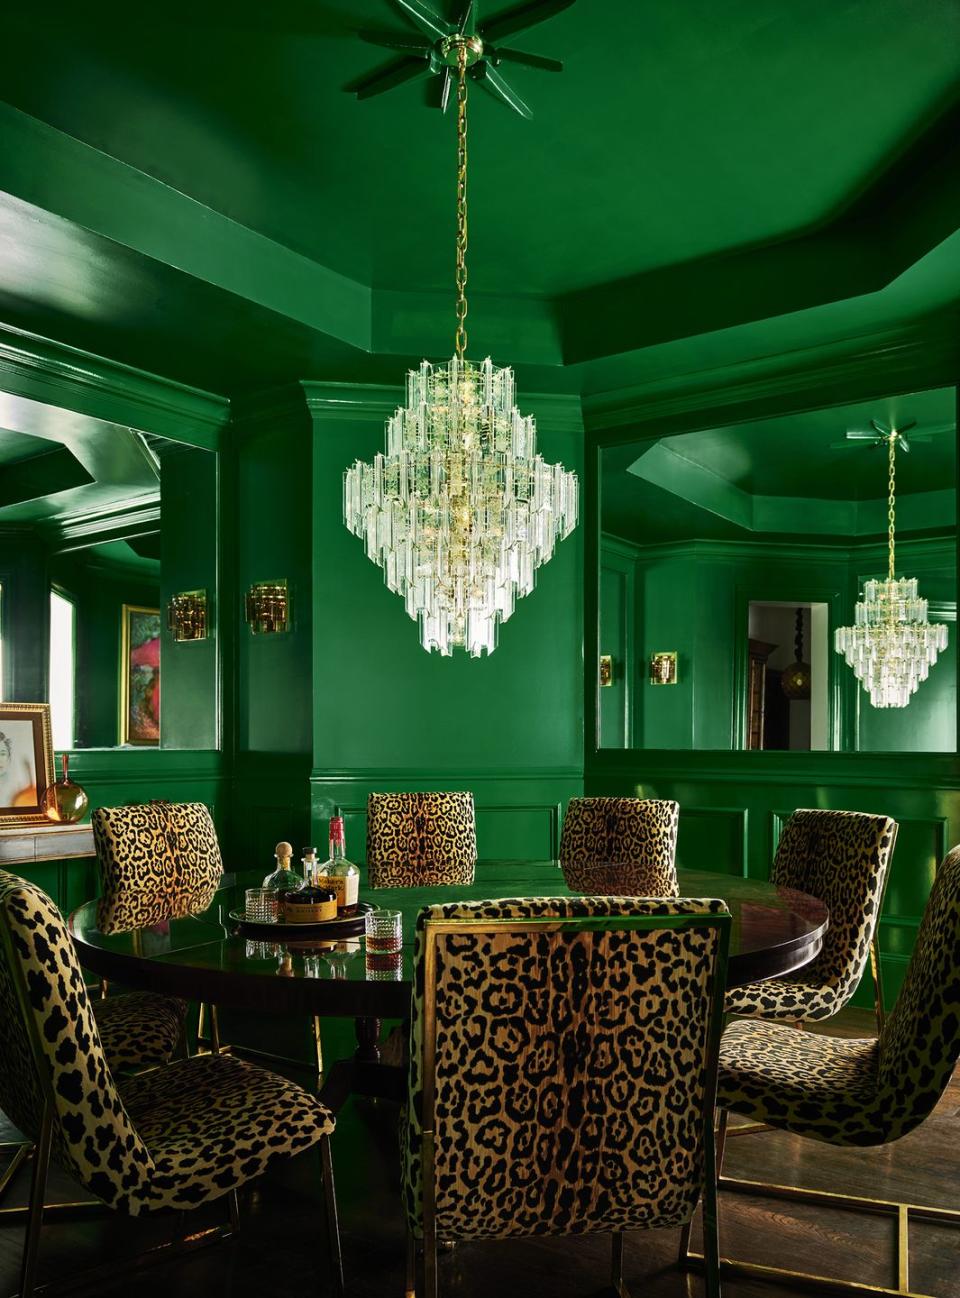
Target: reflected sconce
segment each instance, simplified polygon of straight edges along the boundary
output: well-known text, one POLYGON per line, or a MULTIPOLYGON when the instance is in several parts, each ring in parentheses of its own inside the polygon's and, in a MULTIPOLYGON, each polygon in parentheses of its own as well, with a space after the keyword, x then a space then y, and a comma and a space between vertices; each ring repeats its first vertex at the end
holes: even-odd
POLYGON ((176 642, 199 641, 207 639, 207 594, 205 590, 195 590, 172 595, 167 607, 167 625, 172 638, 176 642))
POLYGON ((287 580, 253 583, 245 595, 245 618, 253 634, 273 634, 285 632, 290 629, 290 609, 287 580))
POLYGON ((664 651, 651 654, 649 665, 649 680, 652 685, 674 685, 678 683, 677 668, 677 660, 678 656, 676 651, 664 651))
POLYGON ((613 685, 613 659, 611 655, 601 655, 599 661, 599 685, 602 687, 608 687, 613 685))

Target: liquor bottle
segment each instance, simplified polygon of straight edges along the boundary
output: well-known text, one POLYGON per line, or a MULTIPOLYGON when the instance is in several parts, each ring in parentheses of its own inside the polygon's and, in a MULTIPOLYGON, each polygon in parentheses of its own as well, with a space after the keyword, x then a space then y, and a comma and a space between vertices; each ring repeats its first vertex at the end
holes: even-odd
POLYGON ((343 816, 340 808, 336 806, 334 817, 330 819, 329 840, 330 857, 321 868, 320 886, 328 886, 337 892, 338 912, 351 911, 358 903, 360 871, 357 866, 346 859, 343 816))
POLYGON ((278 896, 278 901, 282 904, 284 893, 299 887, 303 882, 303 878, 292 869, 292 861, 293 849, 291 844, 287 842, 281 842, 276 845, 275 853, 276 869, 265 878, 262 887, 276 889, 278 896))
POLYGON ((338 909, 336 893, 333 889, 318 882, 316 852, 315 847, 306 847, 302 858, 304 879, 300 886, 285 893, 282 902, 283 918, 289 923, 318 922, 336 918, 338 909))

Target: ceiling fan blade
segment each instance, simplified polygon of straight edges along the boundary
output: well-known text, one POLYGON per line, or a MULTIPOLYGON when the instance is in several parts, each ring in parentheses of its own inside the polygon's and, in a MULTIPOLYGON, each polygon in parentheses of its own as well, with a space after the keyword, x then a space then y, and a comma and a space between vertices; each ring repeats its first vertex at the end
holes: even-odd
POLYGON ((346 89, 354 91, 359 99, 370 98, 422 76, 430 74, 432 68, 428 58, 408 57, 394 62, 377 72, 349 85, 346 89))
POLYGON ((871 423, 876 432, 885 438, 889 436, 891 430, 875 419, 871 419, 871 423))
POLYGON ((474 4, 472 0, 468 0, 458 25, 458 32, 462 35, 467 31, 467 27, 473 13, 474 4))
POLYGON ((903 453, 908 454, 910 451, 910 445, 907 439, 898 433, 897 438, 897 446, 903 453))
POLYGON ((448 67, 444 67, 441 74, 430 79, 425 85, 425 102, 427 107, 440 110, 445 113, 448 106, 452 81, 452 70, 448 67))
POLYGON ((546 57, 501 47, 494 48, 486 47, 486 55, 496 67, 501 61, 511 62, 551 72, 562 72, 564 67, 561 61, 546 57))
POLYGON ((475 78, 493 94, 526 119, 532 119, 533 114, 530 108, 495 69, 486 62, 475 64, 475 78))
POLYGON ((858 440, 865 441, 876 441, 884 435, 872 430, 849 430, 844 434, 849 441, 854 441, 858 440))
POLYGON ((479 31, 484 41, 496 41, 532 26, 554 16, 571 6, 576 0, 525 0, 525 2, 504 11, 481 24, 479 31))
POLYGON ((420 53, 426 56, 431 48, 430 44, 424 41, 418 41, 412 38, 406 39, 389 34, 370 31, 359 31, 358 36, 365 42, 379 47, 412 53, 420 53))
POLYGON ((895 425, 897 433, 902 433, 907 431, 916 427, 917 423, 916 419, 912 419, 900 424, 895 425))
POLYGON ((394 0, 398 5, 410 16, 419 27, 434 39, 439 39, 453 34, 457 30, 450 24, 428 4, 423 0, 394 0))

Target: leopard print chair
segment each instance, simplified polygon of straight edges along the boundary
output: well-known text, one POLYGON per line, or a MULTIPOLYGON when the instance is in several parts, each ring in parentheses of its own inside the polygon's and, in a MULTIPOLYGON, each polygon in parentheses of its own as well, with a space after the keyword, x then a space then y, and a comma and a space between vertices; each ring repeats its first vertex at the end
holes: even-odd
MULTIPOLYGON (((101 896, 98 906, 98 927, 106 934, 148 927, 164 920, 202 911, 210 904, 224 872, 216 833, 208 808, 200 803, 179 804, 159 801, 147 804, 95 809, 91 818, 101 880, 101 896)), ((94 1009, 112 1067, 148 1066, 168 1061, 182 1033, 188 1005, 180 999, 140 993, 134 1001, 125 996, 102 1000, 94 1009)))
POLYGON ((335 1273, 340 1274, 328 1139, 335 1127, 333 1115, 314 1097, 282 1077, 229 1056, 209 1055, 187 1059, 119 1081, 115 1078, 103 1048, 81 970, 67 928, 52 901, 39 888, 12 874, 0 872, 0 1062, 0 1107, 36 1147, 31 1203, 20 1288, 21 1298, 32 1292, 47 1166, 50 1157, 85 1190, 115 1211, 134 1216, 166 1208, 190 1210, 229 1194, 232 1217, 236 1208, 235 1191, 277 1161, 320 1144, 327 1196, 329 1237, 335 1273))
MULTIPOLYGON (((745 1020, 734 1023, 724 1031, 720 1052, 718 1099, 724 1121, 727 1111, 745 1115, 772 1127, 835 1146, 861 1147, 886 1145, 908 1134, 930 1115, 947 1086, 960 1056, 960 846, 946 856, 937 873, 901 991, 878 1039, 851 1040, 795 1031, 784 1025, 745 1020)), ((960 1225, 958 1209, 920 1209, 914 1214, 960 1225)), ((725 1179, 720 1183, 755 1194, 768 1187, 725 1179)), ((863 1204, 835 1192, 828 1197, 839 1206, 863 1204)), ((907 1224, 912 1213, 897 1212, 902 1206, 891 1202, 886 1209, 907 1224)), ((900 1261, 907 1263, 907 1242, 900 1261)))
MULTIPOLYGON (((832 1017, 852 998, 872 952, 880 914, 885 883, 897 836, 897 823, 885 816, 835 810, 796 810, 783 827, 770 877, 772 883, 812 895, 828 905, 830 920, 823 946, 817 958, 801 971, 773 980, 749 984, 727 991, 726 1009, 729 1014, 790 1022, 817 1021, 832 1017)), ((878 995, 878 1019, 882 1019, 882 995, 878 995)), ((875 978, 879 989, 879 963, 876 959, 875 978)))
POLYGON ((675 866, 679 805, 676 801, 612 797, 571 798, 563 823, 560 847, 560 862, 566 883, 572 890, 595 894, 621 894, 656 897, 676 897, 679 893, 675 866))
POLYGON ((477 855, 473 793, 466 792, 369 794, 367 814, 367 862, 370 887, 414 887, 457 884, 468 885, 473 882, 477 855))
MULTIPOLYGON (((565 897, 433 905, 421 911, 416 926, 408 1103, 403 1124, 404 1199, 408 1226, 408 1295, 415 1290, 415 1239, 423 1241, 426 1298, 436 1296, 436 1239, 472 1239, 613 1232, 613 1284, 622 1293, 623 1231, 689 1222, 703 1190, 712 1222, 714 1060, 720 1024, 730 914, 720 900, 660 900, 608 897, 565 897)), ((709 1293, 717 1294, 715 1238, 709 1293)))

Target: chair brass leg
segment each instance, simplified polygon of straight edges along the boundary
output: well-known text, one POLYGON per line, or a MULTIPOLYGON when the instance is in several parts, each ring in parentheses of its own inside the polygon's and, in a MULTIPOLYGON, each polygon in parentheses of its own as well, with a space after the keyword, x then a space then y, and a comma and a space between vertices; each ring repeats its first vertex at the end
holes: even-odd
POLYGON ((33 1298, 39 1241, 43 1217, 47 1174, 52 1140, 53 1122, 53 1112, 48 1104, 44 1109, 39 1136, 34 1152, 29 1205, 29 1212, 23 1249, 20 1277, 19 1298, 33 1298))
POLYGON ((210 1005, 210 1017, 211 1031, 210 1035, 211 1045, 211 1052, 217 1054, 221 1054, 221 1047, 217 1009, 216 1005, 210 1005))
POLYGON ((416 1298, 416 1273, 417 1251, 416 1240, 408 1225, 406 1231, 406 1251, 405 1298, 416 1298))
POLYGON ((617 1298, 629 1298, 629 1293, 624 1283, 623 1274, 624 1240, 623 1231, 612 1234, 611 1241, 611 1287, 617 1298))
POLYGON ((236 1188, 227 1195, 230 1226, 231 1230, 234 1234, 238 1233, 240 1229, 240 1218, 238 1194, 236 1188))
POLYGON ((321 1035, 321 1021, 319 1016, 314 1016, 312 1026, 318 1079, 322 1077, 323 1073, 323 1055, 321 1035))
POLYGON ((878 1037, 882 1033, 885 1021, 885 1006, 879 937, 879 932, 875 931, 870 947, 870 963, 874 986, 875 1009, 878 1037))
POLYGON ((423 1257, 424 1291, 424 1298, 438 1298, 437 1238, 433 1226, 425 1221, 424 1226, 423 1257))
MULTIPOLYGON (((719 1184, 721 1174, 727 1134, 735 1134, 728 1131, 728 1110, 717 1108, 717 1123, 713 1145, 715 1168, 713 1175, 714 1188, 719 1184)), ((690 1252, 690 1242, 693 1223, 692 1219, 682 1227, 678 1255, 678 1262, 681 1267, 686 1266, 694 1256, 690 1252)), ((714 1218, 717 1223, 717 1231, 719 1222, 714 1189, 714 1218)), ((703 1200, 704 1213, 707 1208, 706 1189, 703 1200)), ((705 1166, 705 1186, 709 1170, 705 1166)), ((704 1223, 705 1239, 707 1227, 706 1219, 704 1223)), ((709 1158, 709 1151, 705 1151, 707 1156, 705 1163, 709 1158)))
POLYGON ((8 1146, 16 1150, 11 1161, 0 1176, 0 1200, 4 1195, 20 1169, 31 1156, 33 1151, 33 1145, 28 1141, 15 1146, 8 1146))
POLYGON ((320 1150, 329 1262, 332 1279, 332 1290, 336 1298, 342 1298, 344 1291, 344 1281, 331 1150, 329 1137, 324 1137, 320 1144, 320 1150))
POLYGON ((702 1221, 706 1298, 720 1298, 719 1209, 717 1191, 721 1172, 727 1125, 727 1110, 721 1109, 718 1116, 718 1128, 715 1134, 712 1124, 708 1125, 705 1142, 705 1176, 702 1200, 702 1221))

